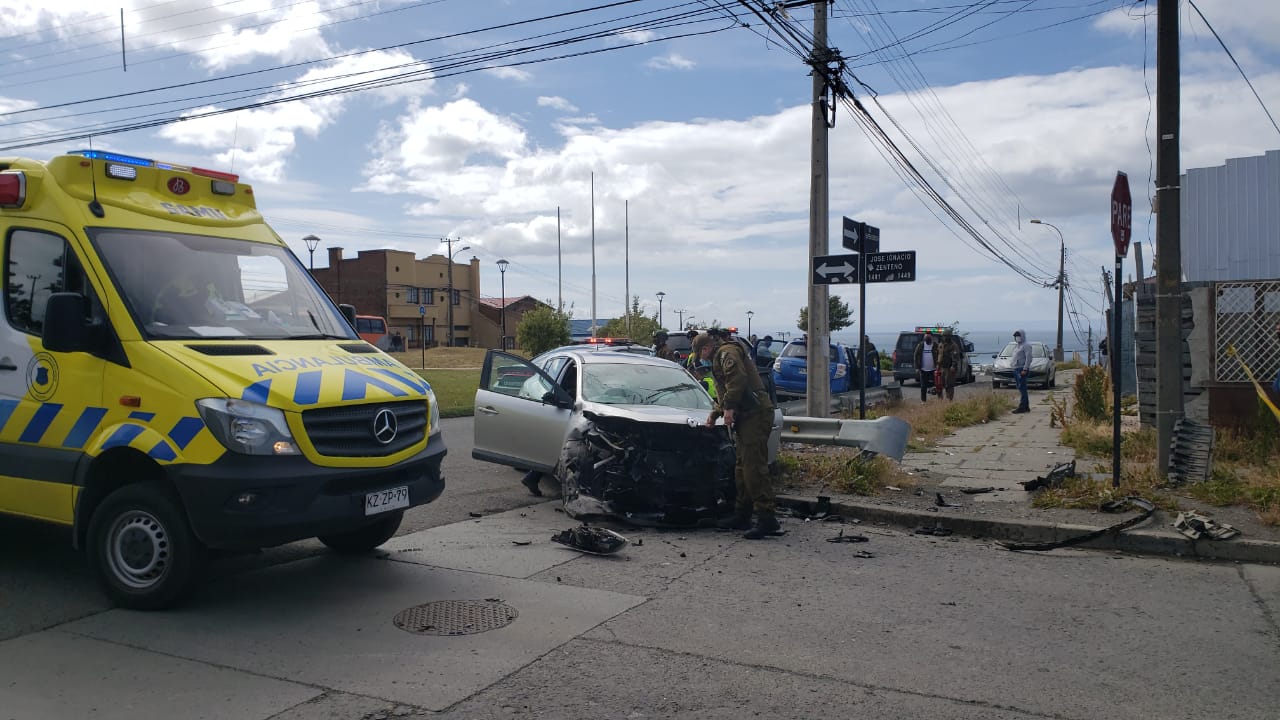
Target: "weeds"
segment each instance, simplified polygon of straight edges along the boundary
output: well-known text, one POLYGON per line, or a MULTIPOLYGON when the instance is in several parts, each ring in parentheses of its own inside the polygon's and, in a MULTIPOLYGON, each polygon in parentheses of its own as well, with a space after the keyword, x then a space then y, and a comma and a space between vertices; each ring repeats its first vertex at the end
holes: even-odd
POLYGON ((912 429, 909 449, 918 451, 930 447, 939 439, 959 428, 988 422, 999 417, 1013 407, 1013 403, 1007 396, 989 392, 965 399, 949 402, 941 400, 924 403, 895 402, 868 412, 868 418, 890 415, 901 418, 910 424, 912 429))
POLYGON ((1099 422, 1107 420, 1111 413, 1108 399, 1110 395, 1110 382, 1106 372, 1102 367, 1090 366, 1082 369, 1075 379, 1073 385, 1074 400, 1073 415, 1078 420, 1099 422))
POLYGON ((815 451, 782 451, 778 458, 778 473, 783 484, 815 486, 842 494, 869 496, 877 494, 879 490, 889 485, 900 487, 913 484, 912 479, 901 472, 891 460, 883 456, 862 453, 854 449, 841 449, 815 451))

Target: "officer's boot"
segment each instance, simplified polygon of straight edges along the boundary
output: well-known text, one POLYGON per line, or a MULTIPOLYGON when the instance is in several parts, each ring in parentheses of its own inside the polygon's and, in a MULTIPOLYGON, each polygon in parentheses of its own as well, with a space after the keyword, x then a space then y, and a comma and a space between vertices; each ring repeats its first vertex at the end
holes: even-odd
POLYGON ((734 514, 720 518, 716 523, 716 527, 720 529, 745 530, 751 526, 751 511, 749 508, 744 510, 735 510, 734 514))
POLYGON ((760 539, 773 534, 780 530, 780 526, 774 513, 757 513, 754 524, 743 534, 743 538, 751 540, 760 539))

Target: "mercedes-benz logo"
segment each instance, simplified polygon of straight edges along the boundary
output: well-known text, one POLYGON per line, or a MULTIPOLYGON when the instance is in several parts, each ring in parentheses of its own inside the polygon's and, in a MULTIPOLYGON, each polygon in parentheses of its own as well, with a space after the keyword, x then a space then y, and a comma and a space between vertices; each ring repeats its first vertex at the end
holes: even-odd
POLYGON ((394 413, 389 409, 384 408, 378 411, 374 417, 372 426, 374 438, 382 445, 386 445, 392 442, 396 437, 398 430, 398 422, 394 413))

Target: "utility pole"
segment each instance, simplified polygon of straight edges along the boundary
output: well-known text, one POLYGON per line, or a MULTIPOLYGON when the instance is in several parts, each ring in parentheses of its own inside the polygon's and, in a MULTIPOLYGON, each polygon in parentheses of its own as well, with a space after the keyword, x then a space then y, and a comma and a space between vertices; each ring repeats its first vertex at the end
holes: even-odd
MULTIPOLYGON (((447 316, 448 320, 447 337, 449 347, 454 347, 454 311, 453 262, 454 252, 452 248, 452 243, 462 241, 459 239, 445 238, 440 241, 446 244, 448 250, 447 263, 447 273, 448 291, 446 300, 447 304, 447 316)), ((461 252, 470 248, 470 246, 463 246, 456 252, 461 252)))
POLYGON ((682 332, 685 330, 684 323, 684 315, 687 311, 683 309, 674 311, 678 314, 679 320, 679 326, 677 330, 682 332))
POLYGON ((815 257, 826 255, 829 247, 828 148, 828 92, 832 89, 828 81, 829 63, 837 55, 827 46, 827 18, 828 4, 826 0, 814 0, 814 43, 810 58, 812 85, 811 164, 811 186, 809 248, 806 275, 808 286, 808 340, 806 350, 807 377, 806 388, 806 412, 809 417, 830 417, 829 333, 829 287, 813 283, 812 263, 815 257))
MULTIPOLYGON (((1156 344, 1157 348, 1156 377, 1157 472, 1164 476, 1168 469, 1175 423, 1183 416, 1181 309, 1180 187, 1179 139, 1180 125, 1180 86, 1178 0, 1158 0, 1157 48, 1156 171, 1157 248, 1156 253, 1156 344)), ((1116 297, 1116 311, 1120 310, 1121 298, 1116 297)))
POLYGON ((1088 327, 1087 338, 1087 355, 1088 363, 1091 367, 1093 364, 1093 351, 1094 349, 1092 337, 1092 327, 1090 322, 1088 327))

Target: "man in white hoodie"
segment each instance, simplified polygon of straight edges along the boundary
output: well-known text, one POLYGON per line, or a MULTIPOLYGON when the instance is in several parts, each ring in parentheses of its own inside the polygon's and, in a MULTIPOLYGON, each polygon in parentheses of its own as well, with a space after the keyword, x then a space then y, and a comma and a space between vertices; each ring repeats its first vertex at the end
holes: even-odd
POLYGON ((1016 413, 1029 413, 1029 401, 1027 388, 1028 378, 1032 362, 1032 353, 1030 345, 1026 341, 1024 330, 1018 329, 1013 334, 1016 345, 1012 363, 1016 385, 1020 394, 1020 405, 1011 412, 1016 413))

